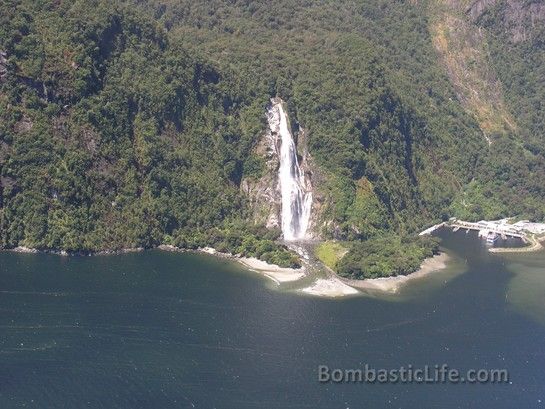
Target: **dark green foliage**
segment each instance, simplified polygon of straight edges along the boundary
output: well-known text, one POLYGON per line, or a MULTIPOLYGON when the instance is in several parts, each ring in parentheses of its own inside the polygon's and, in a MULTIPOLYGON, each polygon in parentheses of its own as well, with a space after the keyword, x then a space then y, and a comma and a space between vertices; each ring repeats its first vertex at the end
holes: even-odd
POLYGON ((252 225, 245 223, 232 223, 222 229, 218 228, 214 228, 203 230, 189 230, 181 229, 174 232, 172 237, 168 237, 166 241, 170 244, 183 248, 196 249, 210 246, 218 251, 248 257, 255 257, 267 262, 283 267, 300 268, 301 264, 299 257, 292 252, 285 246, 277 243, 277 240, 280 236, 281 232, 277 230, 269 230, 263 227, 252 225))
POLYGON ((316 166, 316 197, 321 199, 323 235, 354 241, 369 240, 367 244, 356 244, 347 259, 357 267, 379 270, 369 267, 366 253, 359 246, 370 246, 383 258, 385 275, 410 271, 427 252, 428 244, 404 242, 401 238, 432 222, 452 215, 472 219, 517 215, 538 219, 545 215, 545 163, 542 137, 543 63, 543 30, 537 30, 528 44, 515 45, 505 41, 497 19, 506 2, 499 2, 494 12, 480 22, 496 34, 491 51, 517 117, 520 133, 498 137, 489 149, 475 121, 464 111, 435 52, 428 30, 427 2, 378 0, 270 1, 117 0, 67 1, 6 0, 0 5, 0 49, 8 58, 0 60, 0 246, 93 251, 170 243, 187 247, 216 246, 220 250, 254 256, 286 266, 299 262, 265 230, 252 228, 251 212, 239 187, 243 178, 259 179, 266 170, 263 159, 253 151, 266 125, 264 111, 270 97, 279 96, 286 100, 293 129, 305 128, 299 149, 308 149, 316 166), (396 251, 390 255, 372 247, 387 239, 396 251), (500 64, 513 55, 513 64, 500 64), (396 236, 380 239, 394 231, 396 236))
POLYGON ((73 251, 92 251, 156 245, 177 230, 198 231, 220 226, 230 220, 244 219, 247 214, 238 186, 245 170, 255 175, 260 165, 249 155, 260 127, 266 99, 248 98, 235 81, 221 74, 211 65, 189 54, 177 43, 171 43, 155 22, 129 7, 107 1, 48 2, 14 1, 2 6, 2 35, 0 47, 8 55, 8 74, 1 83, 0 103, 1 241, 3 247, 22 245, 45 249, 55 248, 73 251))
POLYGON ((364 239, 385 230, 394 229, 403 234, 414 231, 438 215, 448 214, 451 200, 462 184, 470 181, 479 158, 486 150, 484 140, 476 124, 462 109, 443 70, 439 65, 428 31, 425 4, 376 0, 354 0, 303 2, 297 0, 234 2, 218 0, 199 2, 186 0, 164 1, 146 0, 140 5, 153 12, 176 38, 180 38, 195 52, 214 60, 225 70, 232 70, 257 94, 272 96, 278 95, 288 102, 292 125, 296 130, 300 123, 307 131, 309 150, 324 173, 324 182, 317 187, 327 199, 324 218, 335 220, 321 233, 347 239, 364 239), (364 197, 359 192, 362 183, 369 183, 371 189, 364 197))
POLYGON ((522 7, 518 16, 507 0, 500 0, 495 3, 494 7, 488 7, 476 23, 488 30, 492 63, 503 85, 509 107, 516 116, 517 124, 517 131, 524 137, 528 149, 537 153, 542 152, 543 141, 545 125, 545 107, 543 103, 545 96, 545 43, 545 27, 539 18, 535 21, 528 15, 523 15, 532 9, 532 1, 518 1, 522 7), (516 20, 521 20, 517 25, 516 20))
POLYGON ((439 240, 431 236, 413 238, 409 237, 401 238, 397 236, 385 236, 362 242, 353 243, 352 248, 337 264, 337 270, 340 275, 347 278, 356 279, 373 278, 405 275, 417 271, 424 259, 439 253, 439 240))
POLYGON ((507 104, 515 119, 515 129, 511 135, 501 137, 491 148, 479 169, 480 179, 479 184, 484 200, 473 200, 465 210, 472 214, 474 219, 495 216, 518 216, 540 221, 545 217, 545 152, 543 148, 545 140, 545 80, 545 27, 538 18, 534 24, 532 17, 523 14, 532 10, 532 2, 511 2, 501 0, 486 9, 475 23, 487 31, 491 63, 501 82, 507 104))

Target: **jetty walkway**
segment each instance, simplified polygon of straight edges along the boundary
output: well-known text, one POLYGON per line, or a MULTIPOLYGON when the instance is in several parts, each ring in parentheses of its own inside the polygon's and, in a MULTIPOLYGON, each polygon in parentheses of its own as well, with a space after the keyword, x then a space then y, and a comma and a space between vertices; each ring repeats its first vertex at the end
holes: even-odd
POLYGON ((460 229, 473 230, 480 231, 484 230, 495 233, 499 235, 503 238, 510 237, 519 238, 526 242, 528 241, 526 234, 518 228, 511 225, 495 223, 496 222, 487 222, 483 221, 479 222, 468 222, 455 220, 448 224, 454 231, 458 231, 460 229))

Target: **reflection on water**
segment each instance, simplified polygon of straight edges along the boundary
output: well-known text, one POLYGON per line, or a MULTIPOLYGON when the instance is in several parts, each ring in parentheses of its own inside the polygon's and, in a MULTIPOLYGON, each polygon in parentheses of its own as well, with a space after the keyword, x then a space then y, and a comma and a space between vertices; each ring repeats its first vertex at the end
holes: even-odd
POLYGON ((507 264, 507 268, 515 274, 509 282, 506 298, 511 305, 517 310, 545 323, 545 251, 527 253, 503 255, 507 264))
MULTIPOLYGON (((545 250, 533 252, 511 253, 490 253, 486 250, 492 246, 483 240, 477 239, 475 233, 460 232, 454 233, 442 230, 441 236, 445 242, 449 243, 453 251, 458 248, 458 255, 462 258, 467 254, 471 258, 478 253, 477 261, 500 266, 499 269, 511 272, 505 291, 505 300, 512 309, 539 321, 545 323, 545 250), (469 253, 469 246, 475 247, 469 253)), ((501 239, 494 243, 494 247, 508 247, 512 248, 528 246, 519 239, 508 238, 507 240, 501 239)))

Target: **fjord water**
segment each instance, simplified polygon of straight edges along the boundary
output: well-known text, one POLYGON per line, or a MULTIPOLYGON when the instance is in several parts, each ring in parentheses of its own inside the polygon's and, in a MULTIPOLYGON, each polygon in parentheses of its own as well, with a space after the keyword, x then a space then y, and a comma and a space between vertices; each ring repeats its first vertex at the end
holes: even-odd
POLYGON ((473 235, 442 232, 443 242, 459 272, 448 271, 409 286, 400 297, 388 299, 360 297, 332 300, 314 298, 276 290, 272 283, 227 261, 203 255, 154 252, 100 257, 61 257, 52 255, 0 253, 0 407, 61 408, 371 408, 542 408, 545 396, 545 255, 540 253, 506 257, 488 254, 483 244, 473 235), (441 385, 318 384, 317 365, 354 369, 366 363, 376 368, 446 364, 453 368, 508 368, 512 384, 441 385))

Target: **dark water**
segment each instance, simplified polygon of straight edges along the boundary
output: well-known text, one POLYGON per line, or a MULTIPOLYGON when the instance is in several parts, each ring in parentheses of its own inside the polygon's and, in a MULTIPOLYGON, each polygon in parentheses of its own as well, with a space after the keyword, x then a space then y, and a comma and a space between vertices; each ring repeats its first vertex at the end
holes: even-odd
POLYGON ((68 258, 49 255, 0 254, 0 408, 24 407, 39 408, 282 408, 543 408, 545 400, 545 255, 538 254, 512 259, 490 255, 474 235, 443 233, 444 244, 458 265, 466 265, 467 271, 430 290, 425 284, 415 284, 405 292, 410 295, 395 301, 361 297, 339 300, 324 300, 273 290, 269 282, 225 261, 199 255, 152 252, 119 256, 68 258), (366 363, 377 368, 447 364, 452 368, 508 368, 512 384, 443 385, 318 384, 317 365, 354 369, 366 363))

